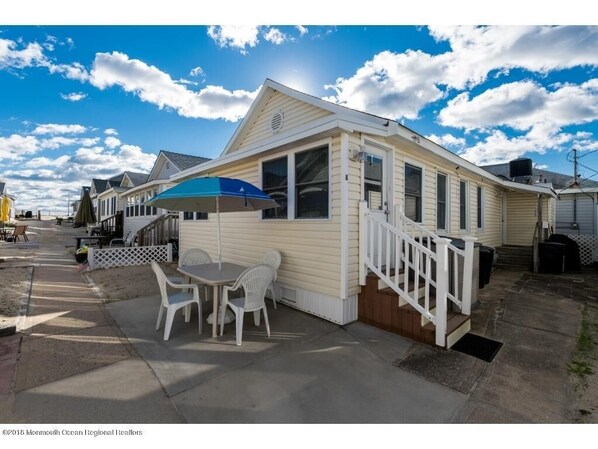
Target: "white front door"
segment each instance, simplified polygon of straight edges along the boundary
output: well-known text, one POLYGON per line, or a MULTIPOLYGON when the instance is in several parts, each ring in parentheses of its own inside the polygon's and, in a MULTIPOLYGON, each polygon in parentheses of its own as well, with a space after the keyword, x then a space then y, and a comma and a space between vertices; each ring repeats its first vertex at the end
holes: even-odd
MULTIPOLYGON (((389 221, 391 208, 389 185, 389 176, 387 164, 387 151, 376 148, 366 147, 363 168, 363 181, 362 186, 363 198, 367 203, 368 208, 374 216, 383 221, 389 221)), ((378 236, 375 236, 375 241, 373 242, 374 258, 378 258, 378 247, 383 248, 380 256, 382 261, 386 260, 386 246, 385 235, 382 235, 382 240, 381 245, 378 245, 378 236)))

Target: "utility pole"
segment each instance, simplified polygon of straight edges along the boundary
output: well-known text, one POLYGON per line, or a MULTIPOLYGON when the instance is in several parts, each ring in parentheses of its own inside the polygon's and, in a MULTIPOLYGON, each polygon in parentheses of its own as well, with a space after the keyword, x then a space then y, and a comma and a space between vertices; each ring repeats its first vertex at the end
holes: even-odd
POLYGON ((574 174, 574 185, 577 186, 578 184, 578 162, 577 149, 573 148, 572 150, 573 154, 574 174))

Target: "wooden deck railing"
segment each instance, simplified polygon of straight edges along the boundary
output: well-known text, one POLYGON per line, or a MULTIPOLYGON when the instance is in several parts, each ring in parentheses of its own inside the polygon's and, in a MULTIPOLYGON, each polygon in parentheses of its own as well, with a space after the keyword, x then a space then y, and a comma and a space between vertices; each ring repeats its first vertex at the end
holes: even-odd
POLYGON ((145 246, 164 245, 174 240, 178 242, 179 222, 179 213, 169 213, 159 216, 158 218, 142 228, 137 233, 137 241, 139 246, 145 246))

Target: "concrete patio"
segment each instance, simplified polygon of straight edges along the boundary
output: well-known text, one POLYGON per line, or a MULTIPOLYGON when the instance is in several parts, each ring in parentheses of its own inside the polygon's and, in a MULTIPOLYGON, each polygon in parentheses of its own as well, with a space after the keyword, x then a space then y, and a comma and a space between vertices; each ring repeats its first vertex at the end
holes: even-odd
MULTIPOLYGON (((185 323, 182 313, 176 317, 169 342, 163 340, 163 329, 154 332, 159 297, 149 297, 107 304, 108 310, 140 356, 147 362, 168 396, 188 423, 430 423, 451 422, 467 400, 466 396, 393 366, 392 361, 404 358, 412 343, 398 336, 358 323, 343 327, 281 305, 275 310, 269 306, 271 338, 266 337, 264 325, 257 329, 250 318, 245 321, 242 346, 235 346, 234 324, 226 325, 224 336, 213 340, 206 325, 201 336, 197 334, 196 314, 192 315, 191 323, 185 323)), ((209 303, 204 309, 204 317, 209 313, 209 303)))

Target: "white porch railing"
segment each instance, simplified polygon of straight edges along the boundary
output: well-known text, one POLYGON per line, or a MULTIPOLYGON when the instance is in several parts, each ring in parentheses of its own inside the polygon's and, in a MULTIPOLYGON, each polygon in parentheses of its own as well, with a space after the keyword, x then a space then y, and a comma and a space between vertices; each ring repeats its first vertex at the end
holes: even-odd
POLYGON ((365 200, 360 203, 360 247, 360 284, 365 285, 366 272, 368 268, 389 286, 404 300, 436 326, 436 345, 445 346, 447 315, 447 300, 449 299, 459 306, 462 314, 470 315, 471 307, 471 294, 473 263, 473 244, 476 239, 472 237, 465 237, 465 249, 461 250, 450 244, 451 240, 439 237, 406 217, 398 209, 395 219, 396 227, 370 213, 365 200), (461 295, 459 291, 458 266, 459 257, 463 257, 463 285, 461 295), (436 306, 434 310, 430 310, 430 285, 436 289, 436 306), (449 289, 449 253, 453 259, 453 286, 449 289), (423 280, 423 298, 419 296, 423 280))
POLYGON ((152 261, 161 262, 172 262, 172 244, 168 243, 168 245, 152 246, 123 247, 99 249, 89 248, 88 253, 89 270, 148 264, 152 261))

